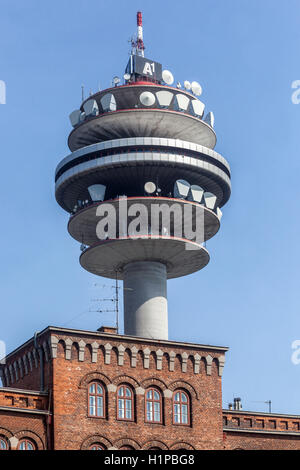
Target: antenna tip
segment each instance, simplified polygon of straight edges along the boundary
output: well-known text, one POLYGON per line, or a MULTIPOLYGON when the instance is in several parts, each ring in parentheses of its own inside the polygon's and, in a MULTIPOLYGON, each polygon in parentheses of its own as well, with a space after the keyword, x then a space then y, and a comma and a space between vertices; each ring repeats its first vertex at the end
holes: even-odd
POLYGON ((138 26, 142 26, 142 12, 138 11, 137 14, 137 24, 138 26))

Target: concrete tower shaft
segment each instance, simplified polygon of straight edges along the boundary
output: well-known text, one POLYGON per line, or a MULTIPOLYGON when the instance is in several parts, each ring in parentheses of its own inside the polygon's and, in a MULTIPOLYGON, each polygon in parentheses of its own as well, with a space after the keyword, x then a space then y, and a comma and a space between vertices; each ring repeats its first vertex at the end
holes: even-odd
POLYGON ((162 340, 168 338, 168 318, 167 295, 167 272, 165 264, 156 262, 147 261, 145 262, 138 262, 130 263, 124 267, 124 300, 125 322, 124 327, 126 334, 136 336, 158 338, 162 340))
MULTIPOLYGON (((80 263, 86 270, 97 275, 124 281, 124 322, 125 334, 161 339, 167 339, 167 280, 193 273, 205 267, 209 261, 209 256, 205 243, 218 232, 222 213, 220 208, 229 200, 231 188, 230 179, 230 168, 225 158, 215 151, 216 138, 213 114, 209 113, 204 117, 205 105, 198 98, 202 88, 195 82, 185 82, 186 89, 172 86, 173 75, 168 71, 163 71, 161 65, 138 54, 136 48, 136 54, 132 54, 126 68, 123 86, 116 78, 114 87, 95 93, 86 100, 70 116, 73 129, 69 136, 68 143, 71 153, 62 160, 57 167, 55 176, 56 198, 61 207, 70 214, 68 228, 70 235, 82 244, 80 263)), ((142 17, 138 16, 139 28, 142 17)))

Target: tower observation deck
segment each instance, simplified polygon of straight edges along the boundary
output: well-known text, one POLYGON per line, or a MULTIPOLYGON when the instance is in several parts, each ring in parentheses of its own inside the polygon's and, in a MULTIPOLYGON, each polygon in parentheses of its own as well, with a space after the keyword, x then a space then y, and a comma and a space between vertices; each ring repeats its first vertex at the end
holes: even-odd
POLYGON ((95 275, 124 280, 124 334, 157 339, 168 339, 167 280, 191 274, 205 267, 210 262, 206 242, 220 230, 221 208, 230 198, 230 169, 226 160, 214 150, 216 143, 213 112, 204 113, 205 106, 198 97, 202 93, 201 86, 196 82, 173 85, 174 81, 172 73, 162 69, 161 64, 145 58, 141 14, 138 13, 138 39, 132 42, 132 52, 124 74, 124 83, 116 76, 112 87, 91 95, 69 116, 73 128, 67 140, 71 153, 58 164, 55 176, 56 200, 70 215, 68 230, 71 236, 83 245, 79 264, 95 275))

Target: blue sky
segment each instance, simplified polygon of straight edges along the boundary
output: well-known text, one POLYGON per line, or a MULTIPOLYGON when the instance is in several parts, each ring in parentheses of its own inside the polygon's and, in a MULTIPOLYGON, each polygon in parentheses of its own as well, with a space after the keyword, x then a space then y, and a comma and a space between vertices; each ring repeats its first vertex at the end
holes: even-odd
POLYGON ((170 339, 229 346, 223 381, 224 406, 236 395, 242 398, 244 409, 267 411, 267 405, 261 402, 271 399, 274 412, 300 414, 299 388, 300 384, 300 367, 291 362, 291 343, 300 337, 299 239, 300 235, 299 208, 299 141, 300 105, 291 104, 291 82, 300 78, 299 56, 300 4, 298 0, 220 0, 179 2, 175 0, 158 1, 44 0, 0 0, 0 78, 7 84, 7 105, 0 105, 1 211, 0 297, 1 301, 0 340, 5 341, 9 352, 46 326, 52 325, 95 330, 102 324, 111 321, 111 316, 88 311, 95 309, 94 298, 106 297, 111 288, 100 289, 101 284, 110 285, 111 281, 92 276, 81 268, 78 261, 79 245, 67 233, 67 214, 56 204, 54 196, 54 173, 56 165, 68 152, 66 141, 71 128, 67 115, 80 104, 82 83, 88 91, 108 87, 113 76, 123 74, 128 59, 129 47, 128 40, 135 32, 135 17, 137 9, 143 12, 146 56, 161 63, 173 73, 176 80, 198 80, 203 88, 202 100, 216 116, 217 149, 230 163, 232 171, 232 197, 224 209, 221 230, 207 245, 212 261, 204 270, 190 276, 168 282, 170 339))

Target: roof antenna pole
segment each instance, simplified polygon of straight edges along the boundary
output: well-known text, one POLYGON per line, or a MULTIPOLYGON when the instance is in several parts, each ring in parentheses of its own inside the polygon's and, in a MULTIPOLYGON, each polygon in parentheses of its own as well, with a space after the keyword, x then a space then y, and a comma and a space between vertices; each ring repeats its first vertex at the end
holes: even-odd
POLYGON ((143 31, 142 18, 142 14, 141 12, 137 12, 137 45, 136 49, 137 55, 144 57, 144 50, 145 48, 143 40, 143 31))

